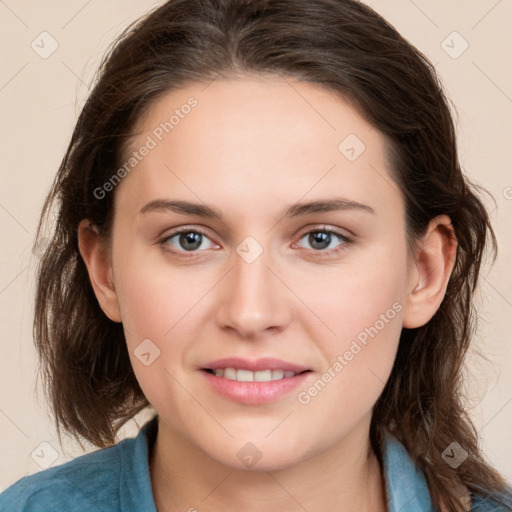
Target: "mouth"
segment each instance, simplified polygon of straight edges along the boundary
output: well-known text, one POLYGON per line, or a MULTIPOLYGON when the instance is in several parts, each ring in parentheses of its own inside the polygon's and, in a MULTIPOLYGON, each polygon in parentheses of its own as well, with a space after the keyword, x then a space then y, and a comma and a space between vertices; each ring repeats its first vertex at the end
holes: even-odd
POLYGON ((202 370, 216 377, 223 377, 229 380, 241 382, 268 382, 281 380, 286 378, 290 378, 312 371, 310 370, 306 370, 299 372, 295 372, 291 370, 277 369, 270 369, 255 371, 244 369, 228 367, 229 368, 218 368, 214 369, 208 368, 203 368, 202 370))
POLYGON ((228 400, 244 404, 257 405, 274 402, 290 394, 290 392, 304 382, 313 371, 306 367, 272 358, 264 358, 253 361, 237 358, 229 358, 212 362, 199 369, 213 390, 228 400))

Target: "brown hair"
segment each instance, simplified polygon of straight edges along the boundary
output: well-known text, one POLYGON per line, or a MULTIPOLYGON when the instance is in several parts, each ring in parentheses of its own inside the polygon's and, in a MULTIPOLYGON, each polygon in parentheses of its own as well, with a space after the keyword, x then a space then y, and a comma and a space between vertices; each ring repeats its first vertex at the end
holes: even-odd
POLYGON ((97 81, 79 117, 68 148, 44 206, 37 236, 39 240, 54 205, 58 208, 56 221, 38 270, 34 333, 46 389, 60 434, 61 428, 100 447, 113 443, 119 427, 148 405, 131 368, 122 326, 108 319, 98 304, 78 249, 77 226, 85 217, 91 220, 108 240, 113 214, 114 192, 99 199, 93 192, 107 182, 119 167, 136 123, 160 95, 190 83, 211 81, 221 73, 227 77, 245 73, 272 73, 320 85, 347 99, 388 140, 394 178, 405 199, 409 245, 413 246, 437 214, 449 214, 458 242, 457 259, 444 300, 436 314, 423 328, 403 329, 392 374, 374 408, 370 441, 378 454, 386 429, 396 436, 425 473, 434 502, 454 511, 463 510, 456 487, 461 483, 471 492, 511 506, 506 496, 499 493, 507 488, 504 479, 486 463, 478 448, 478 436, 462 402, 461 376, 475 321, 472 301, 486 244, 495 249, 496 242, 487 213, 474 187, 463 177, 458 159, 455 131, 447 102, 432 64, 371 8, 353 0, 170 0, 128 28, 102 61, 97 81), (455 470, 441 456, 454 440, 469 453, 469 458, 455 470))

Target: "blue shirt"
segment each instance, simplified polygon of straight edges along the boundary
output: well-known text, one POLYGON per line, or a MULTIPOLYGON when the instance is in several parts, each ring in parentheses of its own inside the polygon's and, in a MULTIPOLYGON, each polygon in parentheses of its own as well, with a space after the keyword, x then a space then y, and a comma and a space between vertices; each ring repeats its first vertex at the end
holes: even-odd
MULTIPOLYGON (((20 479, 0 495, 0 512, 157 512, 151 486, 148 455, 155 439, 157 428, 157 416, 144 425, 136 437, 123 440, 116 445, 83 455, 63 464, 20 479)), ((389 512, 438 512, 432 505, 427 485, 423 473, 416 467, 402 444, 389 434, 383 448, 383 460, 389 512)), ((489 501, 475 496, 471 512, 500 512, 507 510, 489 501)))

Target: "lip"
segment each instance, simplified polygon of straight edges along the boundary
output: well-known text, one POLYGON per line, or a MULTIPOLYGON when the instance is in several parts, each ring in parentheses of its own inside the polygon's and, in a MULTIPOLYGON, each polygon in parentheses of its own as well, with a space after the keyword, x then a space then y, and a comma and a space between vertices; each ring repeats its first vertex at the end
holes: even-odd
POLYGON ((268 369, 273 370, 281 369, 287 371, 292 371, 296 373, 300 373, 310 369, 310 368, 270 357, 262 358, 253 361, 241 358, 234 357, 232 358, 224 358, 210 362, 201 367, 201 369, 214 369, 232 368, 248 370, 255 372, 268 369))
POLYGON ((284 397, 301 384, 313 373, 311 372, 302 373, 291 377, 287 377, 279 380, 264 382, 241 382, 216 376, 201 369, 200 372, 212 388, 223 397, 235 402, 248 405, 260 405, 274 402, 284 397))

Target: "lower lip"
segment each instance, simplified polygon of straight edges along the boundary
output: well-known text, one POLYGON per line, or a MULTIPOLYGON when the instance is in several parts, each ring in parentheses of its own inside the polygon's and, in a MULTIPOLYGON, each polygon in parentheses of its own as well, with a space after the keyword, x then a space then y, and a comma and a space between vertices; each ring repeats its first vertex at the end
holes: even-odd
POLYGON ((243 382, 232 380, 222 377, 218 377, 201 369, 201 372, 213 388, 221 395, 233 401, 244 404, 255 405, 263 404, 273 402, 287 394, 300 385, 307 378, 313 373, 307 372, 296 375, 292 377, 283 378, 279 380, 263 382, 243 382))

